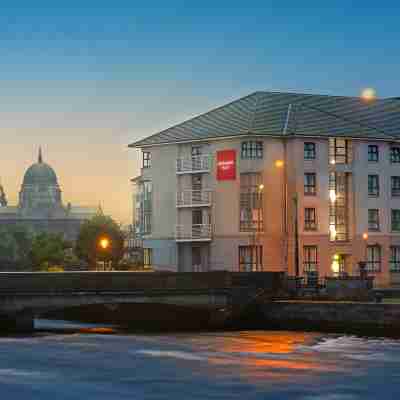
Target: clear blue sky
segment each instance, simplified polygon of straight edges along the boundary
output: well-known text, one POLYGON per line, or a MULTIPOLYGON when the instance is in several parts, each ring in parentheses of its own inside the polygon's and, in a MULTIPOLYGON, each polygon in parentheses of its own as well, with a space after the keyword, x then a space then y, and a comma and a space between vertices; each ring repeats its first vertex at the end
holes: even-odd
POLYGON ((130 220, 131 207, 129 179, 138 173, 137 154, 125 148, 128 143, 192 116, 256 90, 270 89, 346 95, 358 95, 363 87, 375 87, 379 96, 399 96, 400 34, 400 4, 394 1, 249 1, 152 1, 146 2, 124 1, 69 1, 61 8, 53 1, 18 1, 14 7, 2 6, 0 21, 0 131, 3 147, 1 177, 9 197, 15 201, 24 169, 32 162, 39 144, 43 145, 47 159, 58 171, 66 202, 101 204, 105 210, 124 222, 130 220))

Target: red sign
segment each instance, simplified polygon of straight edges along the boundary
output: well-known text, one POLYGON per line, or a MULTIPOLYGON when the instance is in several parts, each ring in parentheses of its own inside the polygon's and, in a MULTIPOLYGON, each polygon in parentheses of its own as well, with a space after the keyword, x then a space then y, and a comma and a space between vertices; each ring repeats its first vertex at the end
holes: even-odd
POLYGON ((224 150, 222 151, 217 151, 217 180, 236 180, 236 150, 224 150))

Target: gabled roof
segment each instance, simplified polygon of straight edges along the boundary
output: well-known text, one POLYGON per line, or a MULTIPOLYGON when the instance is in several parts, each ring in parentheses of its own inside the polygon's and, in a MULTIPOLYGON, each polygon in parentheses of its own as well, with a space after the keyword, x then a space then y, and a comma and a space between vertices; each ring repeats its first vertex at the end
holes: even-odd
POLYGON ((367 102, 357 97, 350 97, 306 94, 271 92, 256 92, 247 96, 193 118, 129 145, 129 147, 141 147, 164 144, 182 142, 248 135, 273 136, 289 135, 294 136, 341 136, 357 138, 365 138, 389 140, 400 140, 400 98, 377 99, 373 101, 367 102))

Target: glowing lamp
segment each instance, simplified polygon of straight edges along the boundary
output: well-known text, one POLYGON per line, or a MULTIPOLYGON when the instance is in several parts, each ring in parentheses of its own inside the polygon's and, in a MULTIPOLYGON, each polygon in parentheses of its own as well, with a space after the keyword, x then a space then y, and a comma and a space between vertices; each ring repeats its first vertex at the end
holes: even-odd
POLYGON ((258 188, 261 192, 264 188, 264 184, 260 184, 258 187, 258 188))
POLYGON ((276 160, 275 162, 275 166, 278 168, 282 168, 284 165, 284 161, 282 160, 276 160))
POLYGON ((363 233, 362 237, 363 237, 364 240, 367 240, 368 238, 368 233, 363 233))
POLYGON ((367 102, 372 101, 376 99, 376 91, 372 88, 366 88, 361 92, 361 96, 362 100, 366 101, 367 102))
POLYGON ((103 249, 107 249, 108 248, 110 243, 109 244, 109 239, 105 238, 101 238, 99 243, 101 248, 103 249))

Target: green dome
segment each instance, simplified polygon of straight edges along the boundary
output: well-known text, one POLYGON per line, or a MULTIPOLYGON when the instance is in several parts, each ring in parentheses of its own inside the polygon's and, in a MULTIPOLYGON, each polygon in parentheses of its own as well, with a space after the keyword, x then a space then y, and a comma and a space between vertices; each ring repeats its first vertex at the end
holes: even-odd
POLYGON ((36 163, 28 168, 24 176, 23 183, 24 185, 28 184, 33 185, 31 184, 52 185, 57 185, 57 177, 54 171, 48 164, 44 163, 36 163))

